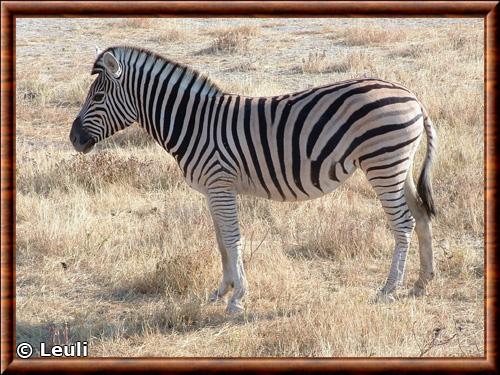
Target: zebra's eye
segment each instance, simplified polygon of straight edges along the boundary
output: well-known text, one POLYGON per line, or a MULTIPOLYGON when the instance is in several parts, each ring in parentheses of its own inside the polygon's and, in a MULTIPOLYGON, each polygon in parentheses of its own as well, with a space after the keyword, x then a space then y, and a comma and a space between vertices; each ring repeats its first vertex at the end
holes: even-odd
POLYGON ((104 94, 102 93, 97 93, 93 96, 93 100, 97 102, 99 102, 103 100, 104 98, 104 94))

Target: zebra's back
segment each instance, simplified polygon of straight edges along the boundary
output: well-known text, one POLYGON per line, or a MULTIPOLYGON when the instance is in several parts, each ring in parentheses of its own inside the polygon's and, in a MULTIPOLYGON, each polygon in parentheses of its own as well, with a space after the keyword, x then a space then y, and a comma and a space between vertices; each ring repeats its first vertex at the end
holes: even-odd
POLYGON ((332 191, 359 167, 366 170, 388 160, 396 161, 407 158, 413 151, 423 129, 422 112, 420 105, 414 95, 402 86, 376 79, 365 79, 337 83, 279 97, 254 98, 226 95, 220 98, 220 116, 214 127, 214 146, 235 175, 234 186, 237 193, 261 196, 275 200, 292 201, 316 198, 332 191))

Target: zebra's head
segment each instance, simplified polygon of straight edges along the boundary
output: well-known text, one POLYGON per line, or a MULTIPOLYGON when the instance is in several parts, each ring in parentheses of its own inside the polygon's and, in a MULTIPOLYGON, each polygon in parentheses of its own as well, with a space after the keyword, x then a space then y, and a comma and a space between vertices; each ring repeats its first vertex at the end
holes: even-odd
POLYGON ((97 77, 90 87, 87 97, 72 126, 69 137, 75 149, 79 152, 88 153, 96 143, 122 129, 132 124, 137 118, 136 108, 124 85, 124 69, 119 57, 112 47, 103 52, 97 51, 97 57, 92 70, 92 75, 97 74, 97 77))

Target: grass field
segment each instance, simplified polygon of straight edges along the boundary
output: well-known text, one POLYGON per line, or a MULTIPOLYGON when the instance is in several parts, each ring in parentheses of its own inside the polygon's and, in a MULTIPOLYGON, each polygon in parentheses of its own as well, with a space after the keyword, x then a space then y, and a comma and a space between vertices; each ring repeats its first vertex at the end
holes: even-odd
POLYGON ((18 19, 16 42, 16 232, 16 340, 31 343, 88 340, 90 356, 364 356, 484 356, 484 314, 483 33, 483 22, 471 19, 290 19, 18 19), (360 172, 333 193, 321 199, 300 203, 280 203, 242 196, 239 203, 249 290, 244 315, 226 316, 223 304, 207 304, 208 293, 218 284, 221 270, 215 237, 204 197, 186 186, 173 159, 135 126, 103 142, 89 155, 77 155, 67 136, 93 78, 89 74, 95 55, 94 44, 104 48, 123 43, 145 47, 204 72, 228 92, 260 96, 282 94, 350 78, 372 76, 400 83, 412 89, 430 112, 440 140, 433 181, 439 213, 433 224, 437 275, 426 297, 415 299, 405 296, 418 274, 417 238, 411 244, 405 283, 394 303, 372 303, 389 270, 393 243, 380 203, 360 172))

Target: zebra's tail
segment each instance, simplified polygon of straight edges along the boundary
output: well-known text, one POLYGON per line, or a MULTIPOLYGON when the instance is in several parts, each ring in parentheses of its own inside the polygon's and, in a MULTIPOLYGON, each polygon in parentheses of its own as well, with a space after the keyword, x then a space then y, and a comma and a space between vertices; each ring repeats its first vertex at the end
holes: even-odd
POLYGON ((436 215, 436 211, 433 198, 433 192, 431 178, 431 168, 434 156, 437 146, 437 135, 433 126, 433 124, 425 108, 421 105, 424 121, 424 127, 427 137, 427 151, 420 175, 418 180, 417 191, 424 207, 429 217, 436 215))

